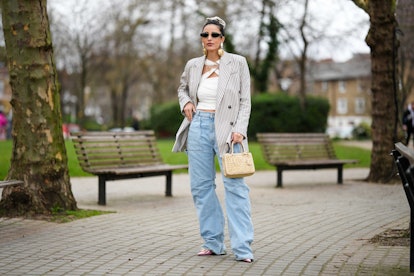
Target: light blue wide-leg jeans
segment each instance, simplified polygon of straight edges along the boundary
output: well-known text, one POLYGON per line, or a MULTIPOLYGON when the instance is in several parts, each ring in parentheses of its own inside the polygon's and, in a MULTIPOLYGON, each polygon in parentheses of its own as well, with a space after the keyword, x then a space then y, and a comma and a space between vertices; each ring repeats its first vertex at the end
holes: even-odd
MULTIPOLYGON (((225 218, 219 200, 216 193, 216 187, 215 180, 216 176, 215 167, 215 155, 219 156, 214 127, 214 113, 204 112, 197 111, 192 120, 189 131, 187 143, 187 150, 189 162, 189 170, 191 186, 191 190, 199 221, 201 237, 204 239, 203 247, 211 250, 216 254, 225 254, 224 235, 225 218)), ((242 260, 248 258, 253 259, 253 254, 250 245, 253 240, 253 225, 251 219, 251 208, 249 194, 249 188, 245 183, 243 178, 227 178, 223 176, 223 180, 225 189, 225 199, 227 218, 229 230, 231 246, 237 260, 242 260)), ((240 151, 240 145, 235 145, 235 152, 240 151)), ((218 157, 220 168, 222 165, 221 158, 218 157)))

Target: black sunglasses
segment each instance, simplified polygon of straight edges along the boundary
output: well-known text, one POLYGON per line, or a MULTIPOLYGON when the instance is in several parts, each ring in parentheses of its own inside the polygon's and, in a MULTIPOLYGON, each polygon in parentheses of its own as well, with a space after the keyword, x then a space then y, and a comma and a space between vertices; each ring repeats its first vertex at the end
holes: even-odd
MULTIPOLYGON (((220 33, 212 32, 211 35, 211 37, 215 38, 220 37, 223 35, 220 33)), ((202 32, 204 33, 200 33, 200 36, 204 38, 206 38, 210 35, 209 34, 208 32, 202 32)))

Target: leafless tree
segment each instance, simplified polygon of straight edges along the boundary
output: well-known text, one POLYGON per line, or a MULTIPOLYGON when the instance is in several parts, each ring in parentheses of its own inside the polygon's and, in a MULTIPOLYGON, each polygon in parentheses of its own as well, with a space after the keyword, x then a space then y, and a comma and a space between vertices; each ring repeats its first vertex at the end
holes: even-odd
MULTIPOLYGON (((90 88, 95 98, 102 95, 96 91, 105 89, 108 97, 112 91, 113 98, 107 102, 117 101, 104 113, 119 114, 111 116, 112 120, 120 124, 117 118, 121 118, 120 111, 128 114, 133 107, 123 107, 120 96, 130 104, 134 95, 151 99, 147 103, 161 103, 175 99, 180 74, 186 61, 193 57, 201 55, 199 32, 205 17, 217 15, 227 21, 225 48, 231 52, 238 53, 246 56, 253 71, 257 60, 264 62, 269 52, 274 51, 277 59, 280 51, 290 50, 297 63, 306 66, 297 66, 306 72, 307 59, 312 56, 322 40, 334 39, 338 43, 338 37, 323 36, 331 21, 316 21, 316 14, 308 12, 305 4, 313 2, 306 0, 273 0, 207 1, 171 0, 167 1, 155 0, 126 0, 121 3, 117 1, 106 1, 106 5, 90 23, 97 22, 96 27, 87 27, 85 23, 80 29, 85 31, 86 40, 71 38, 70 41, 79 41, 77 48, 73 43, 70 49, 58 48, 58 63, 69 64, 61 58, 71 59, 78 56, 76 66, 67 66, 76 69, 74 75, 78 74, 79 91, 84 91, 85 86, 90 88), (265 2, 274 5, 270 12, 280 23, 279 16, 284 15, 290 18, 283 25, 283 32, 279 33, 279 46, 271 46, 269 36, 260 36, 261 8, 265 2), (124 37, 129 34, 122 28, 130 28, 140 13, 147 23, 136 28, 130 40, 124 37), (127 78, 123 69, 130 68, 132 71, 127 78), (128 42, 131 52, 124 51, 128 42), (124 50, 114 49, 115 46, 122 46, 124 50), (285 10, 293 9, 292 16, 285 10), (300 8, 305 12, 298 17, 300 8), (96 30, 89 36, 89 29, 96 30), (119 77, 122 71, 125 77, 119 77), (130 63, 132 68, 125 64, 130 63), (96 60, 91 62, 91 57, 96 60)), ((64 29, 59 33, 77 33, 69 29, 64 29)), ((270 16, 261 18, 268 25, 270 16)), ((302 79, 302 91, 306 82, 302 79)), ((256 76, 252 74, 254 84, 256 76)), ((305 73, 299 74, 305 77, 305 73)))
POLYGON ((52 16, 51 28, 53 35, 53 40, 56 46, 56 55, 59 62, 58 65, 59 69, 68 72, 71 76, 71 80, 75 89, 76 103, 76 122, 82 126, 85 121, 85 92, 90 80, 91 68, 90 64, 94 51, 98 42, 102 40, 103 32, 107 23, 104 19, 105 17, 105 10, 95 11, 92 14, 87 1, 76 0, 76 5, 72 5, 71 18, 70 24, 66 24, 62 21, 68 11, 62 11, 55 9, 51 12, 52 16))
MULTIPOLYGON (((336 28, 342 27, 341 33, 334 29, 335 21, 335 17, 327 17, 323 18, 319 17, 314 8, 311 7, 314 1, 306 0, 298 0, 294 1, 285 1, 279 5, 286 6, 287 14, 282 17, 290 20, 282 19, 282 26, 280 33, 281 47, 283 51, 288 53, 288 55, 284 54, 281 59, 291 59, 295 61, 298 69, 299 86, 296 92, 299 96, 302 108, 305 108, 305 97, 308 90, 307 84, 308 80, 306 78, 311 70, 309 61, 324 52, 329 53, 330 49, 343 49, 346 47, 350 47, 355 35, 360 28, 366 24, 364 21, 344 26, 336 26, 336 28)), ((343 6, 339 1, 336 5, 343 9, 348 8, 343 6)), ((326 54, 321 57, 326 57, 326 54)))

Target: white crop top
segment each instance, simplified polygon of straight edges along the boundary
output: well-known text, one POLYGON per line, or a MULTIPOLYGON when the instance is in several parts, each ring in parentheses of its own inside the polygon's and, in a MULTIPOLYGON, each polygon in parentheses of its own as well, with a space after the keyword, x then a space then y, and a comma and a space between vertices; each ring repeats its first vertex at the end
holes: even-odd
POLYGON ((197 109, 210 110, 215 110, 216 108, 216 99, 218 83, 218 77, 211 77, 209 78, 202 78, 197 92, 198 102, 197 109))

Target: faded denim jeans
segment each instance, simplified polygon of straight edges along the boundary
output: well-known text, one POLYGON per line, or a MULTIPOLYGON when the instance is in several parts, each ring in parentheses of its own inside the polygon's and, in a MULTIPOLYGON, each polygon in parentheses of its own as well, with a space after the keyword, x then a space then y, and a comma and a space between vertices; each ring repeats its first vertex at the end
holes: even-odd
MULTIPOLYGON (((203 248, 210 249, 216 254, 225 254, 224 234, 225 220, 223 211, 216 193, 216 183, 215 158, 217 155, 220 167, 222 169, 222 163, 217 144, 215 135, 214 120, 215 113, 203 112, 197 111, 191 123, 188 136, 187 145, 187 149, 189 164, 189 171, 191 186, 191 191, 197 212, 199 223, 201 236, 204 240, 203 248)), ((225 201, 227 218, 231 247, 234 254, 237 260, 242 260, 248 258, 253 260, 253 254, 251 248, 251 244, 253 240, 253 226, 251 218, 251 205, 249 195, 250 188, 245 184, 244 178, 227 178, 222 174, 225 192, 225 201)), ((240 152, 241 148, 240 144, 236 144, 234 148, 234 152, 240 152)))

